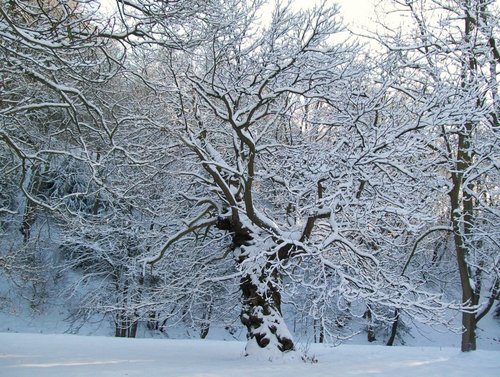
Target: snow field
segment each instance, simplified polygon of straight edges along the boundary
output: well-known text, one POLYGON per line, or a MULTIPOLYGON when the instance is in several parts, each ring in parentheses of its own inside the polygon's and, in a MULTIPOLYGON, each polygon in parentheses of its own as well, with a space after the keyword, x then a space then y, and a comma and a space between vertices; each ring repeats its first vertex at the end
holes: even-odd
POLYGON ((305 376, 310 377, 361 376, 408 377, 425 376, 482 377, 497 376, 500 369, 500 351, 477 351, 465 354, 454 348, 424 347, 395 347, 352 345, 344 345, 337 347, 315 344, 308 346, 308 356, 318 362, 307 363, 291 358, 271 362, 243 356, 245 343, 199 340, 130 339, 89 336, 0 333, 0 377, 76 377, 80 376, 111 377, 119 376, 176 377, 246 377, 257 376, 276 377, 305 376))

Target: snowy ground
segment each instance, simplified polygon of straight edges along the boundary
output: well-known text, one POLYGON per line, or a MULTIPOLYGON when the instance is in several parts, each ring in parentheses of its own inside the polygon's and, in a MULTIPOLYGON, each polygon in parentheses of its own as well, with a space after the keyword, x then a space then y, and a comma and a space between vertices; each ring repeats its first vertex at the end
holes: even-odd
POLYGON ((0 333, 0 377, 49 376, 53 377, 102 376, 111 377, 115 376, 236 377, 259 376, 274 377, 307 376, 382 376, 386 377, 439 376, 498 376, 500 369, 500 351, 479 351, 462 354, 455 348, 362 346, 344 345, 337 347, 314 345, 307 351, 319 361, 313 364, 300 361, 277 361, 272 363, 241 356, 245 345, 241 342, 155 339, 125 339, 91 336, 25 334, 13 333, 0 333))

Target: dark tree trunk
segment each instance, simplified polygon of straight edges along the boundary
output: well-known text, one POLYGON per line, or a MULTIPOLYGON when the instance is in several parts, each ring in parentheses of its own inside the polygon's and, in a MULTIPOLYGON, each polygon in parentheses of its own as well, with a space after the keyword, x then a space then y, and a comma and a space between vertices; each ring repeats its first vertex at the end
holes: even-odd
POLYGON ((400 312, 399 314, 399 309, 395 309, 393 323, 392 323, 390 336, 387 342, 387 346, 393 346, 397 333, 398 326, 399 322, 399 318, 400 312))
POLYGON ((210 328, 210 323, 212 312, 212 310, 213 304, 211 300, 206 311, 203 315, 203 321, 201 325, 200 336, 201 339, 205 339, 208 335, 210 328))
POLYGON ((125 314, 121 310, 117 315, 116 313, 115 322, 115 337, 126 337, 127 331, 127 325, 125 319, 125 314))
POLYGON ((278 277, 276 272, 270 273, 269 263, 273 257, 263 257, 270 259, 265 260, 251 261, 247 260, 250 250, 254 250, 256 246, 249 230, 239 227, 239 231, 235 232, 233 242, 237 264, 246 264, 245 269, 248 273, 241 278, 240 287, 242 294, 242 308, 240 317, 241 321, 247 328, 247 341, 246 354, 250 355, 255 348, 254 345, 272 352, 278 351, 281 353, 294 350, 295 346, 291 335, 284 321, 281 310, 281 295, 278 289, 278 277))
POLYGON ((135 338, 137 334, 138 325, 138 321, 139 320, 135 319, 129 325, 127 337, 131 338, 135 338))
MULTIPOLYGON (((476 350, 476 321, 475 314, 472 309, 478 302, 478 297, 475 293, 471 283, 472 278, 467 261, 470 246, 468 241, 471 237, 471 228, 473 220, 472 215, 472 199, 468 193, 464 193, 465 189, 462 189, 462 177, 457 174, 453 174, 454 185, 450 193, 451 203, 451 217, 454 234, 454 243, 462 290, 462 302, 466 309, 462 314, 462 323, 463 329, 461 347, 462 352, 466 352, 476 350)), ((458 153, 462 160, 461 165, 468 161, 465 153, 458 153)), ((461 134, 460 141, 464 138, 461 134)))
POLYGON ((205 339, 208 335, 210 327, 211 326, 207 323, 203 323, 205 324, 202 324, 200 332, 200 337, 201 339, 205 339))
POLYGON ((159 328, 159 322, 157 318, 157 314, 155 311, 151 311, 149 314, 148 320, 146 325, 149 330, 158 330, 159 328))
POLYGON ((462 315, 462 321, 463 329, 461 347, 461 351, 464 352, 473 351, 477 349, 476 342, 476 322, 474 313, 470 313, 464 312, 462 315))
POLYGON ((363 316, 363 318, 367 320, 367 338, 368 342, 371 342, 376 341, 375 331, 374 330, 372 316, 372 312, 370 306, 368 305, 366 310, 363 316))
POLYGON ((283 252, 284 256, 280 257, 277 252, 273 253, 261 253, 251 231, 233 218, 220 218, 217 224, 219 229, 233 232, 233 246, 236 263, 244 269, 245 273, 240 281, 240 287, 242 294, 242 308, 240 318, 242 323, 247 329, 247 338, 246 355, 252 354, 256 348, 269 351, 270 358, 287 351, 291 351, 295 349, 294 341, 284 321, 281 310, 281 295, 278 287, 279 273, 270 268, 272 263, 279 258, 286 258, 287 252, 283 252))
POLYGON ((315 318, 313 327, 314 329, 314 342, 317 343, 324 343, 325 338, 324 329, 323 323, 321 319, 316 319, 315 318))
POLYGON ((324 343, 325 339, 325 335, 323 323, 321 320, 319 326, 320 326, 319 333, 319 343, 324 343))
POLYGON ((122 311, 116 315, 115 320, 115 337, 122 337, 135 338, 137 334, 138 324, 138 320, 134 318, 133 320, 125 311, 122 311))
POLYGON ((289 351, 294 349, 294 343, 282 317, 281 308, 281 295, 271 281, 262 273, 261 276, 251 275, 247 275, 241 279, 240 286, 242 291, 243 301, 243 305, 240 319, 247 329, 247 338, 249 342, 255 341, 260 348, 273 347, 277 347, 279 351, 284 352, 289 351))

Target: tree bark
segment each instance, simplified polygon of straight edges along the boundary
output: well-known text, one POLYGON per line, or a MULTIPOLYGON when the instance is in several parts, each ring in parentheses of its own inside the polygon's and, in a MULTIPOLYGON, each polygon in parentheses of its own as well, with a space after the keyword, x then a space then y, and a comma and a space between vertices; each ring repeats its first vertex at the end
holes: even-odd
POLYGON ((126 337, 126 332, 127 326, 125 320, 125 315, 122 310, 116 314, 115 321, 115 337, 126 337))
POLYGON ((450 193, 451 211, 451 218, 454 236, 454 243, 462 290, 462 304, 470 309, 465 309, 462 314, 462 323, 463 329, 461 345, 462 352, 466 352, 476 350, 476 333, 475 335, 476 323, 475 314, 472 309, 478 303, 479 299, 474 290, 472 284, 472 278, 467 261, 467 257, 470 253, 468 239, 469 241, 472 232, 473 216, 473 200, 470 193, 472 188, 463 186, 463 172, 470 167, 471 163, 469 133, 470 135, 472 125, 467 123, 466 128, 467 134, 463 133, 459 135, 459 143, 457 153, 457 172, 452 174, 453 186, 450 193))
POLYGON ((398 326, 399 322, 399 315, 400 317, 399 309, 396 308, 394 312, 394 317, 393 322, 391 328, 391 333, 386 345, 389 346, 393 346, 397 333, 398 326))
POLYGON ((202 319, 203 321, 201 325, 200 333, 200 337, 201 339, 205 339, 208 335, 210 328, 210 324, 213 306, 213 303, 211 299, 210 301, 207 310, 203 314, 202 319))
POLYGON ((281 296, 278 286, 278 277, 276 272, 270 273, 270 262, 272 258, 266 253, 257 256, 256 260, 249 260, 249 255, 254 254, 256 246, 252 234, 245 228, 238 227, 239 231, 233 236, 233 244, 237 263, 241 266, 245 263, 246 274, 240 279, 240 287, 242 294, 242 308, 240 317, 241 321, 247 328, 247 338, 246 355, 251 355, 259 349, 269 351, 271 357, 295 349, 295 344, 282 316, 281 307, 281 296))
POLYGON ((368 305, 363 317, 367 322, 367 339, 370 343, 374 341, 376 341, 375 331, 374 331, 371 307, 368 305))
POLYGON ((241 316, 241 320, 247 329, 247 355, 251 352, 251 343, 255 343, 261 348, 271 348, 276 347, 279 351, 284 352, 294 350, 294 343, 282 316, 281 309, 281 295, 272 281, 263 271, 260 276, 253 274, 245 275, 241 280, 240 285, 242 293, 243 302, 241 316))
POLYGON ((130 324, 128 331, 128 337, 131 338, 135 338, 137 334, 138 325, 138 321, 135 317, 130 324))

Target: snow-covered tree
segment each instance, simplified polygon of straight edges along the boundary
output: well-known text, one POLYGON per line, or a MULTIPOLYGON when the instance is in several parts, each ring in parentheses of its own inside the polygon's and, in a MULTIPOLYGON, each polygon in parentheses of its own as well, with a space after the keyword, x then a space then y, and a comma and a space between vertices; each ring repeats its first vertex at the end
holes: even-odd
POLYGON ((498 295, 499 273, 498 255, 499 233, 495 226, 499 221, 498 200, 498 164, 499 158, 498 127, 499 107, 497 75, 500 56, 497 45, 499 12, 494 2, 486 0, 446 1, 422 1, 394 2, 396 7, 411 21, 405 28, 396 30, 391 35, 380 38, 398 64, 391 69, 395 80, 393 88, 409 99, 413 107, 414 127, 425 128, 431 169, 436 175, 433 186, 442 188, 449 196, 443 199, 448 214, 434 230, 447 229, 453 234, 453 244, 462 291, 463 328, 462 351, 476 350, 475 324, 489 311, 498 295))
POLYGON ((156 122, 182 142, 186 151, 185 160, 189 168, 178 173, 190 177, 202 190, 189 196, 192 214, 155 255, 144 259, 144 263, 153 265, 172 252, 173 245, 189 233, 214 227, 232 234, 232 257, 239 271, 242 302, 241 320, 248 330, 247 354, 264 350, 273 356, 296 348, 283 319, 281 304, 283 291, 291 281, 314 289, 319 302, 364 303, 362 315, 368 307, 403 308, 409 312, 430 318, 433 308, 442 309, 438 294, 430 293, 401 274, 406 244, 404 228, 414 235, 422 227, 421 208, 412 180, 417 179, 410 167, 418 157, 414 155, 402 113, 392 114, 387 108, 399 105, 386 99, 387 85, 378 83, 368 88, 373 79, 366 66, 356 59, 358 46, 333 42, 341 27, 336 18, 337 8, 320 7, 310 11, 294 13, 285 7, 277 6, 269 26, 260 31, 254 21, 258 5, 234 0, 220 5, 218 17, 205 19, 211 28, 211 41, 181 51, 165 51, 157 56, 155 66, 163 68, 164 76, 160 81, 169 123, 156 122), (405 190, 412 192, 405 198, 405 190), (402 266, 395 269, 393 262, 402 266))

